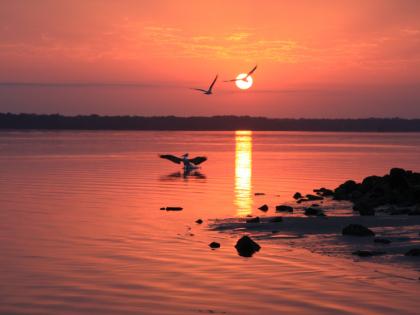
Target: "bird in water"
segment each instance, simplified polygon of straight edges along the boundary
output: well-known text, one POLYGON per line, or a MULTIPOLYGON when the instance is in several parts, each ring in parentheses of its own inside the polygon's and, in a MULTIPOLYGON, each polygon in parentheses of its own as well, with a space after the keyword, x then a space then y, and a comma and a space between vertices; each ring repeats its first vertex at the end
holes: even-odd
POLYGON ((199 168, 196 166, 206 161, 207 159, 206 157, 202 156, 198 156, 194 158, 190 159, 188 158, 189 154, 185 153, 182 157, 178 157, 170 154, 160 155, 160 158, 166 159, 173 162, 177 164, 183 163, 183 164, 184 171, 188 171, 199 168))
POLYGON ((212 94, 212 90, 214 85, 218 78, 218 76, 217 74, 215 78, 207 90, 198 88, 193 88, 191 89, 203 92, 203 94, 207 95, 211 95, 212 94))
POLYGON ((248 76, 249 77, 254 73, 257 68, 257 65, 255 65, 255 66, 252 70, 247 73, 245 77, 238 79, 239 78, 228 80, 223 81, 225 82, 229 82, 242 81, 240 80, 246 81, 248 80, 248 76))

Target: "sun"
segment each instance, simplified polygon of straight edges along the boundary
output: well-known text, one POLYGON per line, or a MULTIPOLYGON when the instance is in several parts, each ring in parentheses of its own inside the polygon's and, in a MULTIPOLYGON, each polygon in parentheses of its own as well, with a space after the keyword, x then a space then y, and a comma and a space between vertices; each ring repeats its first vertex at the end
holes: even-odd
POLYGON ((236 82, 236 86, 240 89, 244 89, 243 90, 247 89, 251 87, 253 83, 253 80, 251 76, 246 77, 248 76, 246 75, 248 74, 242 73, 235 78, 238 79, 234 82, 236 82), (246 78, 248 79, 244 80, 242 79, 246 78))

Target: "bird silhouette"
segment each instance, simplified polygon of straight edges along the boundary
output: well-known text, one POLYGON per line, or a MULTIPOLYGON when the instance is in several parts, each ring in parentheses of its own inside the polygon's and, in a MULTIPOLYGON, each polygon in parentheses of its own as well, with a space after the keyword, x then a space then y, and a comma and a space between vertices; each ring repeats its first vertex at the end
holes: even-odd
POLYGON ((235 78, 237 79, 226 80, 223 82, 232 82, 239 81, 244 80, 242 81, 247 81, 249 76, 253 74, 257 68, 257 65, 255 65, 255 66, 252 70, 248 72, 246 76, 240 79, 235 78))
POLYGON ((218 76, 217 74, 215 78, 207 90, 198 88, 193 88, 191 89, 203 92, 203 94, 207 95, 211 95, 212 94, 212 90, 214 85, 218 78, 218 76))

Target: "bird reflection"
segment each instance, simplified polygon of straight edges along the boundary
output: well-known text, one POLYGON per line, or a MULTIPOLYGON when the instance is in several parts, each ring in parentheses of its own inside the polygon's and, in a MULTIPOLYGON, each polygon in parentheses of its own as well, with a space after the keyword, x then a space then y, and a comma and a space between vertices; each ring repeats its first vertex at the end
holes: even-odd
POLYGON ((180 171, 172 173, 169 174, 161 177, 160 180, 164 181, 171 180, 177 180, 182 179, 187 180, 190 178, 198 179, 201 180, 205 180, 206 178, 206 176, 202 173, 196 170, 186 170, 184 171, 180 171))
POLYGON ((251 193, 252 185, 251 181, 252 177, 252 131, 236 131, 235 134, 235 204, 237 207, 237 216, 245 216, 252 213, 252 198, 251 193))

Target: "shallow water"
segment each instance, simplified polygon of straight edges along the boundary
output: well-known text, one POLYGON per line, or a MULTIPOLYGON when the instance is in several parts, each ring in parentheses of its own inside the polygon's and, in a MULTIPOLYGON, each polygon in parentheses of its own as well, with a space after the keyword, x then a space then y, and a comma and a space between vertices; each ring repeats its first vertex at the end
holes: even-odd
POLYGON ((0 314, 196 314, 205 313, 250 314, 262 313, 267 314, 416 314, 420 305, 417 296, 419 284, 411 273, 402 269, 396 273, 372 264, 318 255, 307 250, 261 240, 262 250, 251 258, 238 257, 233 246, 238 236, 207 230, 208 220, 263 213, 256 209, 262 204, 289 203, 294 192, 308 193, 321 186, 333 188, 348 178, 359 180, 368 175, 383 175, 392 167, 397 166, 420 171, 420 134, 260 132, 19 132, 12 131, 0 133, 0 309, 0 314), (176 164, 157 158, 158 153, 180 153, 189 152, 192 156, 203 154, 210 159, 197 171, 185 177, 176 164), (158 210, 165 206, 183 206, 182 212, 169 212, 158 210), (206 246, 212 241, 219 241, 223 247, 213 251, 206 246), (206 221, 202 226, 194 223, 198 217, 206 221))

